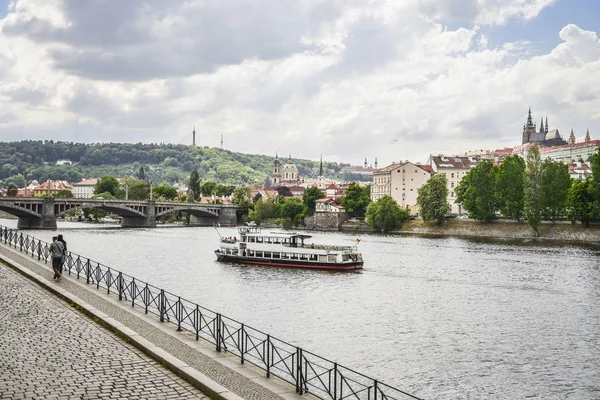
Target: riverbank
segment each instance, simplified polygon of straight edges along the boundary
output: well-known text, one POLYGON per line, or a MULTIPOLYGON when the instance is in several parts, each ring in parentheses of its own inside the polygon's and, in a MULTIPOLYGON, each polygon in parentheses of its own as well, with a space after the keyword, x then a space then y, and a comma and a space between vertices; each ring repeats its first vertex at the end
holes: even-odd
POLYGON ((467 220, 448 219, 441 225, 427 225, 421 220, 408 220, 400 228, 392 233, 444 236, 454 236, 471 237, 534 240, 551 240, 600 244, 600 226, 594 226, 587 228, 580 224, 572 224, 568 222, 545 223, 541 224, 538 238, 536 238, 532 229, 526 222, 519 222, 508 220, 495 220, 489 223, 467 220))

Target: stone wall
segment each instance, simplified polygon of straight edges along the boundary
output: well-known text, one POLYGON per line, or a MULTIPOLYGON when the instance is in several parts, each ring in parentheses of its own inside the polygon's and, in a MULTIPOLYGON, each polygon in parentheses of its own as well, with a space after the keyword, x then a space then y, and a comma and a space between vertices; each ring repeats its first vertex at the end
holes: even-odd
POLYGON ((350 217, 345 213, 316 212, 313 216, 305 217, 304 222, 307 229, 339 230, 344 221, 345 221, 350 217))

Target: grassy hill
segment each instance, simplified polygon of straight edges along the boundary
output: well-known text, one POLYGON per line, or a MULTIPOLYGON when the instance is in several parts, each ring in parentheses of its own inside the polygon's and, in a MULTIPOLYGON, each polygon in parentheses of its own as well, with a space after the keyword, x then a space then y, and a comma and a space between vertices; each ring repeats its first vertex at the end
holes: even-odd
MULTIPOLYGON (((93 144, 29 140, 13 142, 0 142, 0 187, 7 187, 12 183, 22 188, 26 181, 66 180, 74 184, 84 178, 96 178, 108 175, 121 177, 137 175, 141 167, 145 172, 145 176, 156 184, 161 183, 170 184, 186 182, 192 169, 197 169, 202 180, 232 185, 260 182, 271 176, 274 157, 270 156, 239 153, 215 148, 170 144, 97 143, 93 144), (56 165, 57 160, 70 160, 74 165, 56 165)), ((319 161, 294 159, 301 176, 316 177, 319 171, 319 161)), ((344 179, 338 172, 345 164, 324 161, 324 175, 331 178, 344 179)))

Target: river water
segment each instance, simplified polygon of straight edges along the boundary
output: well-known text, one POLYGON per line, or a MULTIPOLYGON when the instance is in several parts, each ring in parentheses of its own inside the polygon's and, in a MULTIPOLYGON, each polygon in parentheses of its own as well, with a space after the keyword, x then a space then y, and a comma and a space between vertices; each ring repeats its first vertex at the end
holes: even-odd
MULTIPOLYGON (((359 247, 365 259, 364 271, 356 273, 338 273, 225 264, 216 262, 213 253, 219 238, 214 228, 109 229, 105 226, 59 222, 59 232, 64 234, 70 250, 172 292, 197 303, 415 395, 430 399, 468 398, 519 399, 600 399, 600 247, 424 237, 361 235, 359 247)), ((314 243, 353 245, 357 237, 352 234, 313 233, 314 243)), ((49 241, 54 231, 27 231, 31 235, 49 241)), ((219 228, 221 236, 235 235, 235 229, 219 228)), ((1 225, 16 227, 15 220, 0 220, 1 225)))

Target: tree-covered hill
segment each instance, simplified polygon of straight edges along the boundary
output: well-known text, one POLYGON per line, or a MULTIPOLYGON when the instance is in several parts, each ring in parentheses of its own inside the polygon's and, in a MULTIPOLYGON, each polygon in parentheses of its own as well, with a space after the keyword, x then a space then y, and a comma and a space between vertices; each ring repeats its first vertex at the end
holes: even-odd
MULTIPOLYGON (((178 144, 104 143, 87 144, 81 143, 27 140, 15 142, 0 142, 0 187, 8 187, 11 183, 23 188, 26 181, 66 180, 74 184, 84 178, 96 178, 108 175, 119 177, 137 175, 142 167, 147 179, 151 179, 155 184, 166 183, 186 182, 192 169, 197 169, 201 179, 227 184, 243 184, 263 181, 271 176, 274 157, 270 156, 238 153, 216 148, 189 146, 178 144), (57 160, 70 160, 74 165, 56 165, 57 160)), ((319 161, 293 159, 301 175, 307 177, 316 177, 319 171, 319 161)), ((341 178, 339 172, 341 167, 348 164, 324 162, 324 176, 341 178)), ((287 158, 280 160, 285 164, 287 158)))

